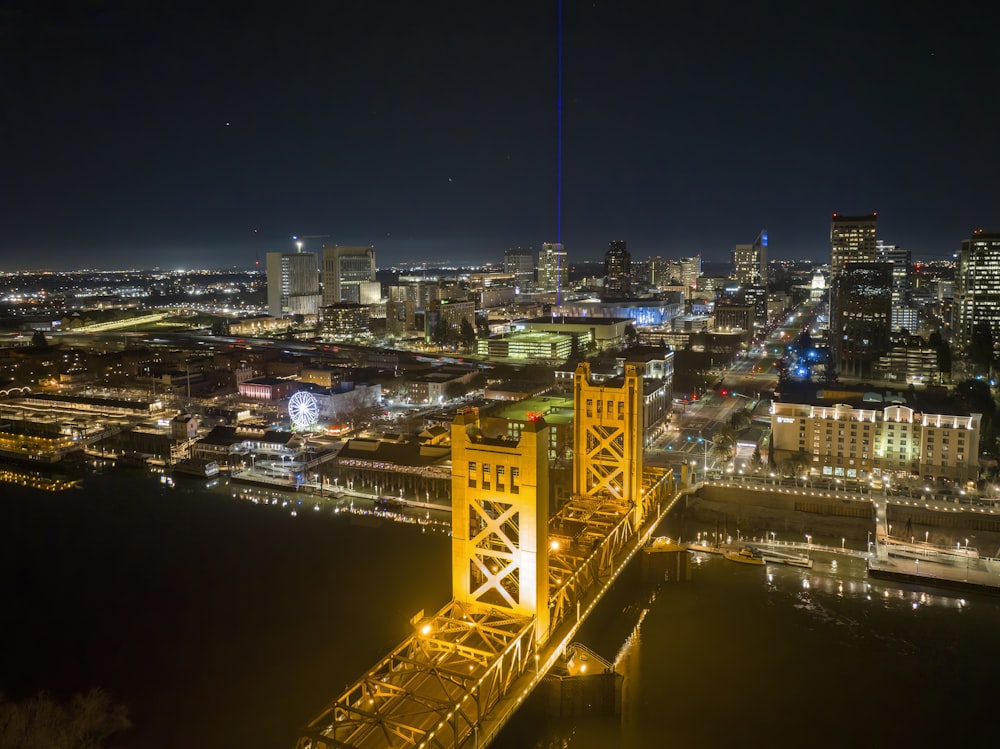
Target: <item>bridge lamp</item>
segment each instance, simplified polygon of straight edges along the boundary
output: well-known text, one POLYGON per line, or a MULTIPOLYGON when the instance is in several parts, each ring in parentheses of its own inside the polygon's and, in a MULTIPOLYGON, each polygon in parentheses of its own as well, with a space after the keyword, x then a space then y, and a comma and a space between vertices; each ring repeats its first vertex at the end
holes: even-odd
POLYGON ((554 552, 558 551, 560 548, 560 544, 558 540, 554 539, 550 542, 550 550, 554 552))

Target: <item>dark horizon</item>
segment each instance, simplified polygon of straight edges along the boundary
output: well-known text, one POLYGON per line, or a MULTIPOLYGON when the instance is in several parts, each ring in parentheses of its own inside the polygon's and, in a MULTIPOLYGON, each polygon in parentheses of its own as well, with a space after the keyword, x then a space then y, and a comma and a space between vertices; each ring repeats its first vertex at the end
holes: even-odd
POLYGON ((1000 228, 1000 198, 993 175, 1000 166, 1000 146, 995 137, 1000 69, 990 57, 1000 6, 971 5, 959 12, 928 3, 905 9, 840 3, 835 12, 809 5, 650 7, 640 3, 565 5, 563 13, 562 237, 557 236, 558 3, 514 2, 492 7, 333 2, 299 11, 233 4, 87 7, 59 13, 34 3, 3 12, 1 56, 7 76, 0 144, 5 173, 0 241, 4 270, 95 267, 147 267, 248 267, 270 251, 293 251, 292 235, 331 235, 307 242, 307 251, 326 243, 374 245, 382 268, 406 260, 482 262, 500 260, 505 249, 562 239, 571 261, 599 260, 611 239, 625 239, 634 258, 701 255, 717 261, 767 228, 772 258, 821 260, 828 254, 829 215, 879 212, 879 237, 925 259, 948 258, 976 228, 1000 228))

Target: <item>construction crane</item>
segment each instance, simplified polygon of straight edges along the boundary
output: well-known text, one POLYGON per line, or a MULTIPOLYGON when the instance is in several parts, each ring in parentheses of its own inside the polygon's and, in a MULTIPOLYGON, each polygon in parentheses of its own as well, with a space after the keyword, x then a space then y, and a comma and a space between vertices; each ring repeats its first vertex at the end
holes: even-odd
POLYGON ((310 239, 321 238, 327 238, 331 235, 297 235, 292 237, 292 239, 295 243, 298 251, 301 254, 304 243, 304 240, 310 239))

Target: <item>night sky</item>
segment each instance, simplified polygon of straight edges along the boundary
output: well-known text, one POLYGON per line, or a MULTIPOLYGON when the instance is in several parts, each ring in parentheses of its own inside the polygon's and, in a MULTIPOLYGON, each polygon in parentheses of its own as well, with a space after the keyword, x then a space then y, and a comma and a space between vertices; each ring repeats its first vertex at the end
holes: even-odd
MULTIPOLYGON (((308 250, 325 243, 374 243, 379 266, 406 260, 449 261, 497 260, 507 246, 533 247, 557 239, 558 6, 556 0, 439 2, 432 0, 203 3, 83 2, 68 4, 31 0, 2 4, 0 26, 0 271, 26 268, 248 266, 269 251, 292 251, 291 234, 331 235, 305 242, 308 250)), ((572 260, 600 259, 610 239, 626 238, 634 258, 693 254, 717 260, 767 227, 774 257, 821 259, 828 254, 829 214, 879 212, 880 236, 923 257, 948 257, 976 227, 1000 229, 1000 57, 1000 3, 880 3, 566 2, 563 11, 562 239, 572 260)))

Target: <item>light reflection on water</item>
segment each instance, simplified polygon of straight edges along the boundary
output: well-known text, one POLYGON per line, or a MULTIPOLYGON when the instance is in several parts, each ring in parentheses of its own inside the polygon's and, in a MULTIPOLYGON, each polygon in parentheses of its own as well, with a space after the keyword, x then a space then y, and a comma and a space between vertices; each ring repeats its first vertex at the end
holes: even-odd
POLYGON ((693 554, 691 582, 662 584, 651 595, 635 574, 630 579, 631 590, 601 604, 611 612, 596 611, 577 639, 603 655, 616 653, 617 670, 624 675, 621 716, 550 719, 536 702, 524 708, 493 746, 503 749, 524 746, 573 748, 757 744, 748 737, 765 737, 772 746, 800 745, 802 735, 810 735, 814 746, 871 746, 891 715, 892 739, 923 745, 961 731, 965 739, 986 738, 992 731, 986 718, 955 719, 979 708, 988 716, 989 693, 980 689, 983 665, 999 657, 1000 599, 869 580, 863 558, 815 552, 813 569, 771 564, 761 567, 732 563, 716 555, 693 554), (631 613, 636 627, 624 636, 608 622, 631 613))

